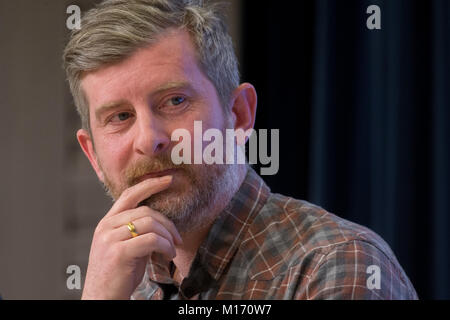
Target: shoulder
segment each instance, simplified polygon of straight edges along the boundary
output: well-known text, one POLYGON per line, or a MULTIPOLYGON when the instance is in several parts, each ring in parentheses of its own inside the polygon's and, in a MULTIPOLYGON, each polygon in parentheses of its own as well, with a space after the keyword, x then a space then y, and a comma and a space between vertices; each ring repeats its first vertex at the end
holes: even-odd
POLYGON ((266 203, 248 229, 248 234, 241 249, 247 256, 251 265, 250 276, 253 280, 268 280, 288 274, 297 276, 302 287, 297 290, 296 297, 309 298, 332 298, 355 299, 377 298, 384 299, 405 297, 411 299, 416 297, 415 292, 390 247, 379 235, 365 227, 341 218, 318 206, 305 201, 291 198, 278 194, 271 194, 266 203), (380 273, 383 287, 379 286, 377 275, 380 273))
POLYGON ((278 244, 276 240, 277 235, 282 234, 282 243, 288 243, 290 247, 294 246, 298 247, 305 253, 313 251, 319 251, 324 255, 336 246, 356 240, 364 241, 373 245, 388 254, 392 254, 392 251, 382 238, 370 229, 339 217, 318 206, 303 200, 296 199, 277 194, 271 194, 266 203, 257 216, 249 228, 249 232, 253 234, 264 235, 264 242, 274 242, 278 244))

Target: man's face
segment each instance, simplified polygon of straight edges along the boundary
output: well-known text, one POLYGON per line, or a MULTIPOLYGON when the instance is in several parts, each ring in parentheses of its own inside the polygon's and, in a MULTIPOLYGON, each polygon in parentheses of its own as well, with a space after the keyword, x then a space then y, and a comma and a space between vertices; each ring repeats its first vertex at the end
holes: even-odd
POLYGON ((104 184, 113 198, 117 199, 125 189, 147 178, 146 174, 164 171, 173 176, 173 182, 168 189, 147 199, 145 204, 165 214, 177 224, 181 224, 192 218, 193 212, 213 201, 214 195, 220 188, 219 183, 230 176, 225 165, 174 165, 171 160, 171 150, 179 141, 171 141, 171 135, 174 130, 182 128, 190 132, 193 142, 194 134, 194 120, 201 120, 203 129, 216 128, 224 131, 225 127, 232 127, 224 113, 213 85, 200 70, 197 62, 195 49, 187 31, 174 31, 165 35, 161 40, 145 49, 141 49, 122 62, 108 66, 97 71, 86 74, 82 80, 82 87, 86 95, 89 105, 93 155, 90 159, 100 179, 104 184))

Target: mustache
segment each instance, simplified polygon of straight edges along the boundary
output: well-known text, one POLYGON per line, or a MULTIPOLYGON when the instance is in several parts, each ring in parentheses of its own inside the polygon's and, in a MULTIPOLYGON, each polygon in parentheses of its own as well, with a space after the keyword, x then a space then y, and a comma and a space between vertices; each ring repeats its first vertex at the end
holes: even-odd
POLYGON ((138 179, 144 175, 152 172, 156 172, 175 168, 179 169, 185 166, 181 165, 176 165, 171 161, 170 157, 158 157, 160 158, 155 158, 151 160, 147 159, 143 159, 138 161, 126 169, 124 175, 126 182, 128 186, 132 186, 138 183, 138 179))

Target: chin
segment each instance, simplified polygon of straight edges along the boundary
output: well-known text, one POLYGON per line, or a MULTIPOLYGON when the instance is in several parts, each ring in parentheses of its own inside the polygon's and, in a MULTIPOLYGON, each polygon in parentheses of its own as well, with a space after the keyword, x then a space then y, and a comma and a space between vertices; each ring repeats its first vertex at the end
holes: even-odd
POLYGON ((172 190, 166 190, 154 195, 149 198, 143 201, 142 204, 147 206, 154 210, 159 212, 171 219, 177 218, 180 214, 186 210, 186 201, 185 199, 186 195, 175 192, 172 190))

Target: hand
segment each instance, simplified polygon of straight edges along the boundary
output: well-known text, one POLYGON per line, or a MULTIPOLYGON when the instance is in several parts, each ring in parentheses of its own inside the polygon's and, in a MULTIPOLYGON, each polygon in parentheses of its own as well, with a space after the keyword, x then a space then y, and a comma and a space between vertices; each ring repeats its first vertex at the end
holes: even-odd
POLYGON ((148 258, 153 252, 161 253, 170 261, 176 256, 175 245, 180 245, 182 240, 172 221, 160 213, 145 206, 137 207, 140 202, 165 189, 169 186, 172 180, 171 176, 148 179, 125 190, 106 215, 98 224, 94 233, 89 259, 88 268, 83 292, 82 299, 128 299, 142 280, 148 258), (128 222, 133 222, 139 235, 133 238, 127 226, 128 222))

